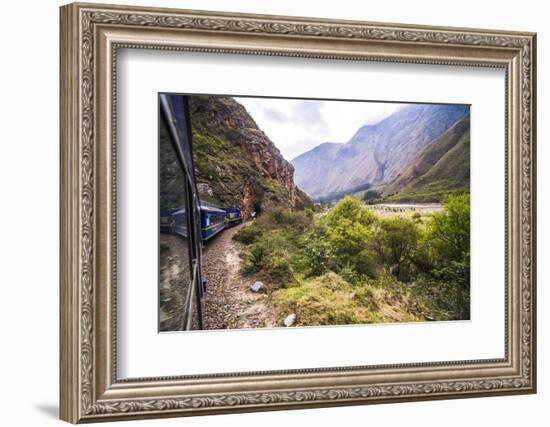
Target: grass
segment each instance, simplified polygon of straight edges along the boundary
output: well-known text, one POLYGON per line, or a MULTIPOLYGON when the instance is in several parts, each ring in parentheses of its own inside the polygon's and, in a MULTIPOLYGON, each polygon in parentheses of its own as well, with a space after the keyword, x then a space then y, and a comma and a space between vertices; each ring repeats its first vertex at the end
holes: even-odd
POLYGON ((285 289, 280 289, 272 293, 269 299, 269 303, 276 307, 280 312, 297 314, 296 324, 304 326, 311 325, 338 325, 380 323, 402 322, 426 320, 427 308, 417 303, 411 295, 405 292, 394 291, 369 285, 354 286, 334 272, 328 272, 321 276, 301 281, 296 285, 285 289))
POLYGON ((383 202, 404 202, 427 203, 434 203, 441 202, 446 196, 460 194, 469 191, 469 187, 460 181, 446 180, 443 179, 430 182, 418 187, 407 187, 400 191, 400 192, 387 195, 378 201, 383 202))

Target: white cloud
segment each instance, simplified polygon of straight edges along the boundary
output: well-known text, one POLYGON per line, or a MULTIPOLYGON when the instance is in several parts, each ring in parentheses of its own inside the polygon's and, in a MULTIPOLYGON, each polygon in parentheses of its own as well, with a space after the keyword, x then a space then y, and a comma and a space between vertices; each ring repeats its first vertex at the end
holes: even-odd
POLYGON ((247 98, 235 97, 236 101, 242 104, 252 116, 258 125, 268 136, 279 149, 284 157, 289 161, 320 144, 326 142, 331 142, 346 143, 362 125, 377 123, 404 105, 392 103, 318 100, 299 100, 275 98, 247 98))

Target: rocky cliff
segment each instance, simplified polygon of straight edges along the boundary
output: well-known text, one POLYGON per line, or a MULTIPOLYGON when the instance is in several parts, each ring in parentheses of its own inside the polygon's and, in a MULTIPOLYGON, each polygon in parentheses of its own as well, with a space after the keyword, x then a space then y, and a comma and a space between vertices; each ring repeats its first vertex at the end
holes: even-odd
POLYGON ((367 184, 375 185, 391 183, 418 154, 421 150, 433 141, 469 112, 469 106, 461 105, 444 105, 414 104, 404 107, 375 125, 366 125, 358 129, 354 136, 346 144, 324 143, 297 157, 292 162, 296 170, 295 182, 305 191, 313 197, 319 197, 332 193, 341 192, 367 184), (323 176, 322 181, 317 177, 323 176))
POLYGON ((193 135, 193 157, 198 190, 202 199, 223 206, 240 206, 245 219, 249 218, 252 212, 259 212, 275 207, 301 209, 311 204, 311 199, 294 184, 294 167, 284 159, 277 148, 259 128, 243 106, 230 97, 212 96, 189 96, 190 117, 193 135))

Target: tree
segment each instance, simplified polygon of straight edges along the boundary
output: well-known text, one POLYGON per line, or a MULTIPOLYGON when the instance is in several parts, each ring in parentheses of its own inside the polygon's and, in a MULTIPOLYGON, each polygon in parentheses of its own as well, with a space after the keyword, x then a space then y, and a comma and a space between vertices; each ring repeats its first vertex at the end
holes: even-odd
POLYGON ((332 227, 339 225, 344 219, 352 223, 356 223, 367 227, 373 224, 376 220, 376 216, 368 209, 362 207, 362 203, 358 198, 347 195, 327 214, 327 226, 332 227))
POLYGON ((375 234, 374 243, 377 251, 383 262, 390 266, 390 270, 402 280, 408 280, 409 276, 408 271, 412 261, 413 255, 417 247, 419 236, 419 231, 417 226, 414 222, 399 216, 381 219, 375 234))
POLYGON ((444 202, 443 210, 433 214, 428 224, 427 244, 433 260, 434 267, 431 273, 436 280, 445 284, 453 286, 454 290, 456 305, 453 311, 457 312, 456 318, 465 319, 469 317, 470 300, 469 296, 470 282, 470 194, 462 194, 461 195, 449 196, 444 202))
POLYGON ((470 244, 470 195, 466 193, 465 194, 450 196, 445 199, 442 211, 434 213, 428 223, 428 239, 435 253, 436 262, 447 264, 451 261, 460 262, 469 262, 470 244))
POLYGON ((349 266, 359 273, 371 276, 376 276, 376 266, 373 262, 371 247, 371 242, 373 234, 373 226, 377 219, 375 215, 370 210, 363 207, 360 200, 351 196, 346 196, 326 215, 327 233, 328 238, 339 267, 349 266))

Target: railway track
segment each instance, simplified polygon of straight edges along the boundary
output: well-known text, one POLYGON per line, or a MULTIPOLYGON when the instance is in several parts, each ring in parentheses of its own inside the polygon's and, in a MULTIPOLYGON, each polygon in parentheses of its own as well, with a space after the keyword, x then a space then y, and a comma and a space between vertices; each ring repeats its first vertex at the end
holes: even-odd
POLYGON ((233 329, 263 327, 272 327, 276 325, 277 319, 264 303, 265 294, 251 292, 250 283, 255 282, 253 278, 243 278, 240 273, 242 264, 241 254, 242 246, 231 238, 246 224, 241 224, 232 228, 223 231, 209 242, 203 254, 202 260, 203 264, 202 269, 203 276, 207 278, 207 288, 204 296, 203 327, 208 330, 221 329, 233 329))

